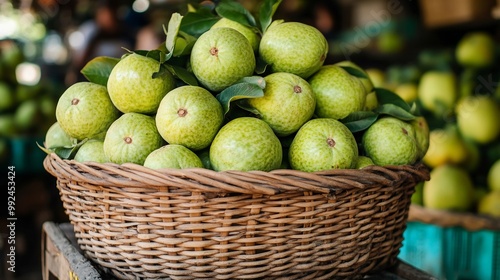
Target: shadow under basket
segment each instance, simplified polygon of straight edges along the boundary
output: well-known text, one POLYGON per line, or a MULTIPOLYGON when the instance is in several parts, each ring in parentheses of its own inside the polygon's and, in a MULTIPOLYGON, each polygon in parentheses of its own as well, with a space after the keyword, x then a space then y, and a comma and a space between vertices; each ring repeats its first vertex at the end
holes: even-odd
POLYGON ((115 164, 81 163, 71 160, 63 160, 53 153, 44 158, 44 168, 57 179, 57 187, 66 212, 74 228, 79 245, 87 257, 120 279, 311 279, 360 278, 373 272, 389 268, 396 263, 406 224, 411 196, 417 183, 429 179, 429 170, 422 164, 398 166, 370 166, 361 170, 349 169, 309 173, 285 169, 268 172, 254 171, 247 172, 235 171, 217 172, 202 168, 178 170, 170 169, 154 170, 135 164, 115 164))

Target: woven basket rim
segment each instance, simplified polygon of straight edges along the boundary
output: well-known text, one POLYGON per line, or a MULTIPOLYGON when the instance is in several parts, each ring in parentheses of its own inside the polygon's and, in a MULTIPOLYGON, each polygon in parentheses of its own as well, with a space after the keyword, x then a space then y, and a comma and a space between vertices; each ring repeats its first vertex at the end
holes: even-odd
POLYGON ((328 194, 340 189, 364 188, 366 184, 375 183, 387 185, 392 185, 394 181, 404 180, 410 177, 420 181, 426 181, 430 179, 429 168, 421 162, 411 165, 393 165, 381 166, 371 165, 361 169, 333 169, 325 171, 307 172, 289 169, 278 169, 267 172, 261 171, 218 171, 202 168, 174 169, 151 169, 138 164, 130 163, 118 164, 112 163, 78 162, 74 160, 62 159, 55 153, 50 153, 45 158, 43 164, 46 171, 56 178, 62 177, 81 182, 111 185, 119 187, 136 188, 142 188, 146 186, 150 188, 163 188, 167 183, 175 185, 180 183, 178 178, 182 178, 183 187, 187 187, 186 182, 194 182, 187 186, 190 190, 196 191, 220 193, 225 192, 272 195, 286 191, 305 191, 328 194))
POLYGON ((461 227, 467 230, 472 231, 487 230, 500 231, 500 218, 497 218, 485 215, 467 212, 461 212, 431 209, 418 205, 411 204, 409 212, 408 221, 413 222, 419 222, 437 225, 443 227, 461 227))

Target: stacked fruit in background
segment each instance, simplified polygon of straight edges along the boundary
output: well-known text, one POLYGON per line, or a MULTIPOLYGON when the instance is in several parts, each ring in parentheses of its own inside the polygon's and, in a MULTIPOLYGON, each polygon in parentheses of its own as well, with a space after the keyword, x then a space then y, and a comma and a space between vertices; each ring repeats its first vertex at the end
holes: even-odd
POLYGON ((500 70, 498 66, 497 44, 487 32, 472 32, 464 35, 453 50, 428 50, 421 53, 418 65, 392 66, 385 72, 375 69, 367 69, 368 73, 372 78, 392 89, 408 102, 415 102, 427 120, 431 129, 429 149, 423 159, 424 163, 432 169, 431 180, 420 185, 413 197, 413 202, 429 208, 445 210, 474 212, 500 217, 500 70))
POLYGON ((0 42, 0 148, 3 160, 10 156, 14 157, 17 155, 10 155, 11 151, 12 142, 18 139, 33 138, 43 136, 48 127, 55 121, 54 114, 58 95, 55 95, 54 87, 46 80, 40 81, 40 70, 38 65, 31 63, 26 63, 26 58, 23 52, 21 43, 14 40, 5 39, 0 42))
POLYGON ((260 11, 258 21, 237 2, 223 1, 217 5, 193 7, 184 17, 174 12, 168 24, 165 43, 157 49, 129 51, 122 58, 98 57, 89 62, 81 71, 89 81, 73 84, 61 95, 56 108, 57 122, 47 131, 44 148, 48 153, 54 152, 63 158, 84 161, 140 164, 152 168, 179 168, 204 167, 218 171, 233 170, 257 170, 268 171, 280 168, 290 168, 309 172, 339 168, 360 168, 367 165, 398 165, 419 163, 427 149, 429 133, 425 119, 418 116, 410 106, 395 94, 384 88, 375 88, 363 69, 349 61, 324 66, 329 44, 322 34, 313 27, 302 23, 271 20, 279 1, 264 1, 260 11))

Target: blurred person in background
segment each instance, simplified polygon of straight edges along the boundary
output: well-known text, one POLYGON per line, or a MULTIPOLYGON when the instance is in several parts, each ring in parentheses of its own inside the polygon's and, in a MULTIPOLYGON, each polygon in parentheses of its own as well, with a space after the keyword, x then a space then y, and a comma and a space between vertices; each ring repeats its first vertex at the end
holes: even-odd
POLYGON ((118 0, 104 0, 98 2, 93 19, 84 22, 79 26, 77 35, 80 39, 79 44, 73 45, 71 63, 65 79, 66 85, 70 85, 76 82, 85 80, 83 76, 80 72, 87 62, 98 56, 106 56, 119 58, 127 51, 123 48, 133 50, 135 42, 134 34, 128 29, 124 19, 119 14, 120 10, 123 6, 123 2, 118 0))

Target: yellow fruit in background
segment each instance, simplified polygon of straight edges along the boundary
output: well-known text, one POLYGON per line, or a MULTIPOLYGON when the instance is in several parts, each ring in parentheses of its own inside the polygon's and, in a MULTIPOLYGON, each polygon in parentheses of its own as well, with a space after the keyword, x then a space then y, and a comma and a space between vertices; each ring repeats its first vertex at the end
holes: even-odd
POLYGON ((470 209, 474 202, 474 191, 472 181, 469 174, 463 169, 459 167, 447 164, 436 167, 430 172, 430 180, 425 182, 423 188, 423 200, 424 206, 433 209, 466 211, 470 209))
POLYGON ((495 42, 491 35, 485 32, 472 32, 467 34, 458 42, 455 53, 457 61, 461 66, 465 67, 469 67, 478 68, 485 67, 490 65, 494 62, 495 54, 495 42))
POLYGON ((479 202, 478 205, 478 213, 492 216, 496 217, 500 217, 500 190, 494 190, 485 195, 479 202))
POLYGON ((487 177, 487 181, 489 189, 491 190, 495 190, 500 191, 500 159, 497 159, 493 164, 488 171, 487 177))
POLYGON ((456 108, 457 123, 460 131, 463 136, 481 144, 485 144, 490 143, 497 139, 500 134, 500 126, 499 122, 500 118, 500 107, 493 97, 477 95, 479 96, 471 96, 461 99, 456 108))
POLYGON ((429 146, 427 152, 423 158, 423 162, 427 165, 432 168, 448 163, 455 164, 463 164, 466 160, 468 155, 467 146, 454 127, 449 127, 445 129, 435 129, 430 132, 429 137, 429 146))
POLYGON ((383 87, 385 84, 386 76, 385 78, 385 73, 381 70, 377 68, 366 68, 365 71, 369 77, 372 83, 375 88, 379 87, 383 87))
POLYGON ((418 88, 416 84, 412 83, 402 83, 404 84, 397 85, 394 91, 397 95, 399 95, 402 99, 408 103, 410 103, 416 100, 418 96, 418 88))
POLYGON ((369 92, 366 96, 365 104, 363 110, 365 111, 369 111, 373 110, 378 107, 378 99, 375 91, 369 92))
POLYGON ((458 96, 456 81, 456 77, 454 73, 450 71, 449 72, 443 71, 428 71, 423 74, 418 85, 418 97, 424 107, 428 110, 438 115, 442 115, 447 113, 453 109, 458 96))

